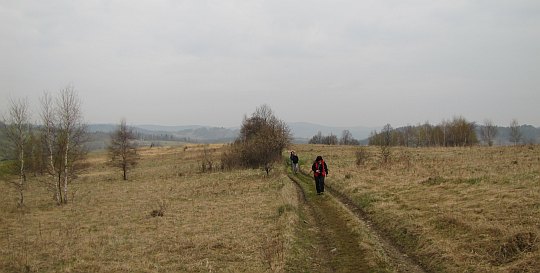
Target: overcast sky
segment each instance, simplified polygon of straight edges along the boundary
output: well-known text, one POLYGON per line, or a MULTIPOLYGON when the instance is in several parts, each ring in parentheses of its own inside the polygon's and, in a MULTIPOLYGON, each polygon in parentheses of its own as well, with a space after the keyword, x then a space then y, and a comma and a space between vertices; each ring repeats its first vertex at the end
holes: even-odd
POLYGON ((0 0, 0 112, 4 114, 10 98, 29 98, 37 117, 40 98, 45 90, 54 93, 70 84, 75 87, 83 104, 84 118, 88 123, 118 123, 122 117, 132 124, 239 126, 244 115, 251 115, 259 105, 268 104, 279 118, 288 122, 303 121, 336 126, 381 126, 388 123, 395 127, 428 121, 435 124, 458 115, 479 123, 490 118, 495 124, 507 126, 514 117, 521 124, 540 126, 540 1, 536 0, 369 0, 300 0, 147 0, 92 0, 84 1, 62 0, 0 0))

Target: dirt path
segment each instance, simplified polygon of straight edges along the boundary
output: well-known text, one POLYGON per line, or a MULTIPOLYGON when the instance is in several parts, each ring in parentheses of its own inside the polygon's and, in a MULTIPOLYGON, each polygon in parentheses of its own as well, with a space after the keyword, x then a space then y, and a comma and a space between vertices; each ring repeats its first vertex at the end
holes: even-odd
MULTIPOLYGON (((401 252, 375 228, 370 224, 369 220, 362 211, 346 196, 332 189, 327 187, 325 195, 317 195, 314 191, 314 183, 311 177, 301 174, 289 175, 290 179, 296 183, 300 196, 304 201, 305 211, 309 216, 304 224, 312 230, 311 236, 316 236, 312 245, 314 254, 313 263, 317 268, 317 272, 425 272, 422 268, 401 252), (371 240, 376 242, 375 246, 366 243, 366 233, 371 240), (383 255, 373 253, 383 251, 383 255), (377 257, 385 256, 376 260, 377 257)), ((311 268, 306 271, 314 270, 311 268)))

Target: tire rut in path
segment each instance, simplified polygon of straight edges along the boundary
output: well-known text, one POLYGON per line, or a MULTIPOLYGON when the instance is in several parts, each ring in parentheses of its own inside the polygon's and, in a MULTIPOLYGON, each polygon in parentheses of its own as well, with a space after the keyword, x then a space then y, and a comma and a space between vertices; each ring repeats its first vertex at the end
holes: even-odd
POLYGON ((315 195, 310 186, 314 186, 309 183, 312 179, 308 176, 301 174, 294 176, 289 174, 289 178, 296 184, 299 194, 307 206, 315 217, 315 223, 320 231, 321 241, 324 251, 322 259, 326 259, 326 263, 330 267, 332 272, 372 272, 377 271, 377 268, 373 268, 374 263, 365 260, 365 249, 362 248, 359 243, 358 235, 352 232, 349 225, 351 221, 345 215, 344 208, 348 210, 349 214, 353 215, 367 227, 369 232, 380 244, 389 258, 391 267, 397 272, 426 272, 414 261, 406 255, 402 253, 371 224, 365 213, 346 196, 328 186, 326 187, 327 193, 321 196, 315 195))

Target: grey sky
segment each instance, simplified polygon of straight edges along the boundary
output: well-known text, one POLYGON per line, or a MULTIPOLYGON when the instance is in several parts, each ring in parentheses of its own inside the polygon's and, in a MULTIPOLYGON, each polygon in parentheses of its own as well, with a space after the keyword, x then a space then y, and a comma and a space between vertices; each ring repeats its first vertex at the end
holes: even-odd
POLYGON ((192 0, 148 0, 38 1, 0 0, 0 112, 4 113, 9 97, 27 97, 36 108, 44 90, 55 92, 69 84, 74 86, 82 100, 85 119, 91 123, 117 123, 124 116, 130 124, 141 124, 238 126, 245 114, 250 115, 258 105, 268 104, 279 118, 289 122, 304 121, 337 126, 381 126, 390 122, 394 127, 428 121, 434 124, 457 115, 482 123, 487 117, 500 125, 508 125, 514 117, 522 124, 540 125, 540 0, 450 0, 446 1, 418 0, 404 1, 320 0, 192 0))

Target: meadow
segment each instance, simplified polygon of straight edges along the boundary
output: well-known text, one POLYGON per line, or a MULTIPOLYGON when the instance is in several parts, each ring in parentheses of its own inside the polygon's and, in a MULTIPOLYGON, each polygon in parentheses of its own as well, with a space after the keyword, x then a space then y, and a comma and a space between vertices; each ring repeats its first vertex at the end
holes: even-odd
POLYGON ((317 155, 323 155, 331 170, 326 184, 345 194, 367 213, 371 221, 407 254, 415 258, 428 272, 540 272, 540 147, 532 145, 524 146, 447 148, 392 148, 387 163, 383 161, 380 147, 357 147, 298 145, 295 149, 304 161, 302 167, 305 171, 317 155))
MULTIPOLYGON (((0 183, 0 267, 3 272, 319 272, 313 261, 313 255, 330 256, 315 236, 320 228, 310 226, 319 215, 310 215, 303 207, 302 202, 312 202, 312 208, 326 204, 333 198, 317 199, 309 183, 303 185, 307 197, 303 201, 296 187, 287 176, 284 164, 276 166, 269 176, 261 169, 222 171, 218 169, 202 172, 201 161, 209 159, 218 165, 221 145, 189 145, 185 146, 142 148, 140 164, 129 174, 129 181, 123 181, 120 170, 109 167, 106 152, 91 152, 86 160, 90 167, 71 184, 70 204, 57 206, 40 181, 46 177, 30 177, 24 209, 16 208, 17 193, 5 183, 0 183)), ((324 156, 330 170, 327 185, 346 195, 365 212, 372 225, 393 242, 401 251, 414 259, 428 272, 538 272, 540 265, 540 146, 448 148, 392 148, 387 163, 383 162, 380 147, 310 145, 291 146, 300 156, 300 169, 307 174, 316 155, 324 156)), ((375 266, 384 263, 384 254, 364 253, 375 266)), ((344 213, 338 207, 326 214, 344 213)), ((374 236, 364 235, 365 240, 373 240, 374 236)), ((327 263, 338 269, 340 264, 327 263)), ((360 224, 349 229, 359 229, 360 224)), ((376 246, 376 242, 365 243, 376 246)))
POLYGON ((91 167, 71 185, 71 202, 64 206, 56 206, 51 195, 34 179, 30 180, 24 209, 16 209, 16 193, 5 184, 1 184, 3 194, 0 198, 0 267, 5 272, 262 272, 283 270, 285 262, 284 255, 296 216, 282 207, 294 207, 296 200, 296 191, 286 176, 280 173, 266 177, 260 170, 202 173, 199 165, 204 150, 210 150, 217 156, 216 147, 189 145, 182 147, 143 148, 140 152, 142 158, 137 167, 131 172, 129 181, 123 181, 119 170, 108 167, 106 153, 91 153, 87 160, 91 167))

